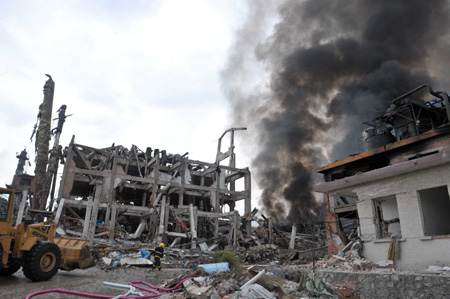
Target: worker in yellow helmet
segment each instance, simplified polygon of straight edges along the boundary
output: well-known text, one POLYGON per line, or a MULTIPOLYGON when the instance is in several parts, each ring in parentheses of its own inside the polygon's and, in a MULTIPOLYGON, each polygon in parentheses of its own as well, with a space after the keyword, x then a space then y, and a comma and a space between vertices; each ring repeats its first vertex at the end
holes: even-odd
POLYGON ((152 252, 152 256, 153 254, 155 258, 154 266, 153 264, 153 269, 157 269, 160 271, 162 270, 161 263, 160 259, 164 256, 164 243, 160 243, 158 248, 157 246, 152 252))

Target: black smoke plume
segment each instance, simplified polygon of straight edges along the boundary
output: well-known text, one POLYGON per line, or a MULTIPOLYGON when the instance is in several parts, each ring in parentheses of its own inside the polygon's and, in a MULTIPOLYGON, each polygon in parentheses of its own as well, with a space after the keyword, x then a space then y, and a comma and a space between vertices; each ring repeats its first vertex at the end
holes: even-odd
POLYGON ((449 1, 405 0, 401 1, 389 0, 340 1, 336 0, 295 0, 289 1, 249 1, 249 15, 246 25, 237 33, 235 44, 231 51, 227 67, 223 72, 224 88, 231 103, 234 126, 249 126, 249 133, 253 132, 250 149, 255 153, 252 163, 253 173, 262 192, 260 201, 265 213, 280 220, 297 223, 299 215, 315 212, 319 205, 312 191, 312 186, 320 177, 315 172, 315 168, 358 152, 357 142, 364 128, 361 122, 369 120, 390 104, 391 100, 423 83, 443 84, 448 82, 436 80, 437 69, 449 69, 449 60, 439 61, 439 53, 444 53, 449 24, 449 1))

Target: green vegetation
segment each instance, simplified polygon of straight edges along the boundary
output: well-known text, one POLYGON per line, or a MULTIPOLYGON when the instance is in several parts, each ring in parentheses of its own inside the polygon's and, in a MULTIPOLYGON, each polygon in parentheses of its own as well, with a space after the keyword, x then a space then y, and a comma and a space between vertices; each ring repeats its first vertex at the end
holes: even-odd
POLYGON ((231 271, 242 273, 245 269, 245 268, 241 266, 241 262, 239 258, 239 257, 236 256, 234 252, 226 251, 217 251, 212 254, 211 255, 215 263, 224 262, 228 262, 231 271))

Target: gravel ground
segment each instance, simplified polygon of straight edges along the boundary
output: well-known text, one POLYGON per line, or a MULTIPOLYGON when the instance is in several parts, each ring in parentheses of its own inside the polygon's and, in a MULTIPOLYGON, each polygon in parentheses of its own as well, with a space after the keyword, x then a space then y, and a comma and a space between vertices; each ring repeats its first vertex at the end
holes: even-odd
MULTIPOLYGON (((0 277, 0 299, 9 299, 24 298, 31 293, 37 291, 57 288, 99 294, 116 296, 125 293, 127 289, 119 289, 103 285, 104 280, 115 283, 126 284, 130 281, 145 281, 151 284, 158 286, 164 281, 173 279, 181 275, 186 276, 189 269, 163 269, 163 271, 149 272, 149 268, 143 267, 126 268, 124 269, 120 268, 107 271, 95 267, 84 270, 74 270, 69 272, 60 270, 51 280, 42 282, 32 282, 26 278, 20 270, 13 275, 8 277, 0 277)), ((52 293, 50 294, 44 294, 33 297, 37 299, 56 298, 65 299, 88 298, 79 296, 60 293, 52 293)), ((168 298, 170 295, 164 295, 159 298, 168 298)))

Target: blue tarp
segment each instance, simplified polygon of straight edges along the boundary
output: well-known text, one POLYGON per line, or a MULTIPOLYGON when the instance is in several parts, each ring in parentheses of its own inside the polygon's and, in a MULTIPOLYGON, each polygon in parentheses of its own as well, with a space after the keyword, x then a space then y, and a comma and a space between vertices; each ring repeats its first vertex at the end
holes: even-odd
POLYGON ((146 258, 147 259, 150 255, 150 253, 144 249, 140 249, 141 255, 142 258, 146 258))
POLYGON ((222 263, 204 264, 197 265, 200 267, 204 268, 205 272, 206 272, 209 274, 213 273, 214 272, 221 272, 228 271, 230 270, 227 262, 222 263))

